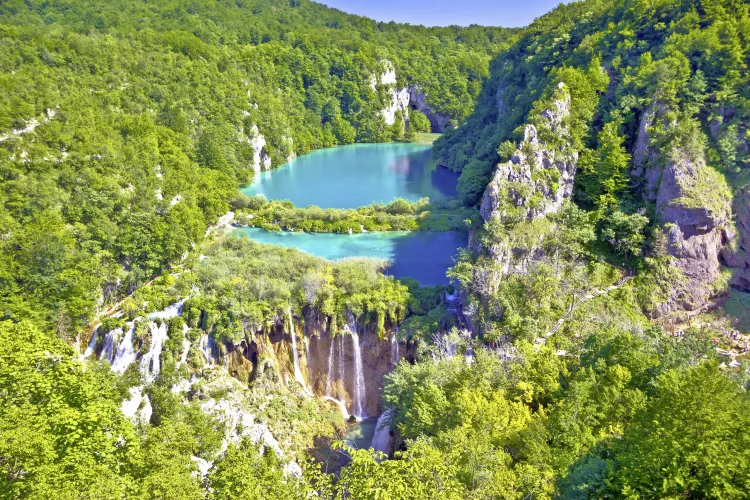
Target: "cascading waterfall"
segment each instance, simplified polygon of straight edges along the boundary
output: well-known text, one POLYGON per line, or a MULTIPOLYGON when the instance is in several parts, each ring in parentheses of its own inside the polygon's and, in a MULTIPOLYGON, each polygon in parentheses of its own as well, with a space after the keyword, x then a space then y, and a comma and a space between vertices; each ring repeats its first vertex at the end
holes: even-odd
POLYGON ((96 345, 98 338, 98 326, 97 329, 95 329, 94 333, 86 349, 81 358, 84 359, 88 357, 92 354, 94 353, 96 345))
POLYGON ((160 357, 164 343, 168 337, 168 329, 167 320, 180 315, 182 310, 184 299, 161 311, 150 315, 149 319, 160 319, 162 323, 158 325, 154 321, 149 322, 149 326, 151 333, 151 342, 150 349, 141 359, 140 365, 141 371, 149 382, 153 381, 160 372, 160 357))
POLYGON ((123 373, 138 355, 133 347, 133 333, 135 330, 135 322, 131 323, 117 348, 115 355, 114 361, 112 361, 112 372, 123 373))
POLYGON ((343 417, 345 421, 348 421, 351 415, 348 412, 345 403, 340 400, 334 398, 330 396, 326 396, 322 399, 334 402, 340 409, 343 417))
POLYGON ((350 334, 353 342, 355 362, 355 373, 354 408, 354 414, 358 421, 367 417, 365 406, 366 406, 365 394, 366 390, 362 364, 361 351, 359 343, 359 337, 357 333, 353 331, 350 334))
POLYGON ((305 383, 299 364, 297 345, 291 309, 288 309, 288 317, 290 325, 290 333, 292 341, 293 360, 294 374, 296 381, 307 391, 306 383, 305 383))
POLYGON ((387 454, 389 450, 391 438, 390 433, 390 428, 393 412, 392 410, 387 410, 378 417, 372 440, 371 446, 375 451, 379 451, 387 454))
POLYGON ((334 344, 334 340, 332 337, 329 348, 328 361, 328 367, 326 385, 326 396, 332 396, 333 380, 334 373, 333 372, 334 344))
POLYGON ((111 364, 113 363, 115 352, 115 347, 117 340, 122 333, 122 328, 117 328, 105 334, 104 346, 100 358, 107 361, 111 364))
POLYGON ((215 340, 207 335, 202 335, 199 341, 198 347, 202 354, 205 356, 206 366, 212 366, 216 364, 218 360, 214 354, 216 350, 215 340))
POLYGON ((180 359, 177 364, 176 367, 178 368, 185 364, 187 360, 187 357, 191 344, 190 340, 186 337, 183 341, 182 352, 180 359))
POLYGON ((399 361, 399 346, 395 332, 391 339, 391 361, 393 368, 397 365, 399 361))
POLYGON ((137 354, 134 350, 133 341, 133 337, 135 326, 135 322, 133 322, 125 333, 117 348, 111 368, 113 372, 123 373, 132 362, 136 360, 137 354))
MULTIPOLYGON (((338 335, 338 376, 342 383, 346 380, 345 375, 344 345, 344 335, 338 335)), ((342 399, 345 397, 343 393, 339 395, 342 399)))
POLYGON ((160 357, 163 347, 163 343, 168 337, 166 321, 159 324, 150 321, 149 326, 151 333, 151 343, 150 350, 142 357, 140 362, 141 372, 145 375, 148 382, 152 382, 160 372, 160 357))

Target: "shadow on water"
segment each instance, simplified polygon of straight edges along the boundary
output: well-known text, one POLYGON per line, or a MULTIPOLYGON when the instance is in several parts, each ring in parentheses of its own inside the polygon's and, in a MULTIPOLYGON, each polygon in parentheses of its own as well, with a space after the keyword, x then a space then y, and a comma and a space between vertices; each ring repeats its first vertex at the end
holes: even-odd
POLYGON ((426 149, 405 154, 403 159, 398 159, 397 164, 406 166, 405 188, 416 197, 428 192, 436 194, 433 198, 454 198, 458 196, 457 184, 459 175, 447 168, 436 164, 432 157, 432 149, 426 149))
POLYGON ((280 245, 286 247, 294 247, 313 255, 334 260, 350 257, 370 257, 386 259, 392 262, 392 266, 385 272, 397 278, 412 277, 424 285, 448 284, 448 280, 445 275, 446 270, 453 265, 453 257, 458 253, 458 249, 467 245, 467 235, 457 232, 436 232, 430 231, 416 232, 348 234, 271 232, 258 228, 243 228, 238 230, 259 243, 280 245))
POLYGON ((449 281, 445 274, 448 268, 453 266, 459 248, 464 247, 469 243, 467 235, 457 232, 414 232, 400 238, 395 238, 392 242, 392 265, 387 269, 386 273, 398 278, 410 277, 418 281, 422 286, 447 285, 449 281))

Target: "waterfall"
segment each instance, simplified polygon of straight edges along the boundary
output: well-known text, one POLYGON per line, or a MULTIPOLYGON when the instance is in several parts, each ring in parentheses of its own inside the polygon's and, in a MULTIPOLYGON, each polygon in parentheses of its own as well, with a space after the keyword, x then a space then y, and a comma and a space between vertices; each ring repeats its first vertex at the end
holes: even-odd
POLYGON ((133 322, 128 329, 118 346, 113 360, 111 370, 122 374, 133 361, 135 361, 137 354, 134 350, 133 343, 133 337, 135 326, 135 322, 133 322))
POLYGON ((371 448, 382 453, 388 454, 391 440, 390 429, 393 412, 393 410, 389 409, 381 414, 378 418, 377 421, 374 434, 372 439, 371 448))
POLYGON ((288 315, 290 326, 290 333, 292 341, 293 360, 294 374, 296 380, 305 390, 307 393, 307 388, 299 365, 297 345, 292 316, 291 309, 288 309, 288 315))
POLYGON ((366 390, 363 372, 361 353, 358 334, 352 331, 350 334, 354 348, 355 366, 354 410, 354 414, 358 421, 367 417, 365 406, 366 406, 365 394, 366 390))
POLYGON ((332 396, 333 380, 334 375, 333 370, 334 346, 334 338, 331 338, 328 357, 328 367, 326 385, 326 396, 332 396))
POLYGON ((391 340, 391 362, 394 368, 398 364, 399 360, 399 346, 397 338, 395 332, 391 340))
POLYGON ((94 333, 85 351, 82 356, 82 360, 88 357, 92 354, 94 353, 96 345, 98 338, 98 327, 94 332, 94 333))
POLYGON ((178 368, 185 364, 187 360, 187 356, 191 345, 190 341, 186 336, 183 341, 182 352, 182 354, 176 366, 178 368))
POLYGON ((122 333, 122 328, 117 328, 105 334, 104 346, 100 358, 109 362, 110 364, 113 363, 113 359, 115 354, 115 347, 117 339, 122 333))
POLYGON ((184 300, 181 300, 163 310, 149 315, 149 319, 158 319, 162 320, 160 326, 153 322, 148 323, 151 333, 151 341, 150 350, 142 357, 140 365, 141 371, 149 382, 153 381, 160 372, 160 358, 164 343, 168 337, 168 329, 167 320, 180 315, 182 311, 184 300))
POLYGON ((208 339, 209 339, 208 335, 202 335, 199 341, 198 349, 204 354, 206 365, 212 365, 212 359, 210 351, 208 347, 208 339))
POLYGON ((168 339, 167 324, 163 320, 159 326, 153 322, 148 323, 151 333, 151 344, 150 349, 142 358, 140 364, 141 368, 141 372, 145 375, 148 382, 152 382, 160 372, 160 358, 164 341, 168 339))
MULTIPOLYGON (((346 379, 345 376, 345 369, 344 346, 344 335, 339 335, 338 348, 338 374, 339 380, 341 380, 343 384, 346 379)), ((340 398, 345 399, 345 388, 339 396, 340 398)))
POLYGON ((335 403, 340 409, 343 417, 345 421, 349 421, 350 415, 347 410, 345 403, 341 401, 330 396, 325 396, 324 399, 325 400, 331 401, 335 403))

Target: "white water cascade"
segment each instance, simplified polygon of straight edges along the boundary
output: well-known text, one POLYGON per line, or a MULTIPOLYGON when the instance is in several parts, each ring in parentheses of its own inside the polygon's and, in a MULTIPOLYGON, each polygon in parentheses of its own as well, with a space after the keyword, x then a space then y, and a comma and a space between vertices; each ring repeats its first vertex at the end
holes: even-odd
POLYGON ((164 343, 168 337, 168 327, 167 320, 181 314, 184 300, 171 305, 162 311, 149 315, 149 319, 161 319, 161 324, 150 321, 149 326, 151 333, 151 342, 149 351, 142 357, 140 363, 141 371, 146 377, 147 381, 152 382, 160 372, 161 365, 160 358, 164 343))
POLYGON ((336 404, 340 409, 343 417, 345 421, 348 421, 351 415, 348 412, 345 403, 342 401, 337 399, 330 396, 326 396, 322 399, 330 401, 336 404))
MULTIPOLYGON (((190 340, 186 336, 183 341, 182 352, 180 359, 176 366, 178 368, 187 363, 187 356, 188 355, 191 344, 190 340)), ((184 334, 188 329, 187 325, 183 325, 184 334)))
POLYGON ((115 352, 115 347, 118 339, 122 333, 122 328, 117 328, 110 331, 105 335, 104 346, 101 354, 100 359, 108 361, 110 364, 113 363, 115 352))
POLYGON ((333 363, 334 353, 334 340, 332 337, 329 348, 328 361, 328 365, 326 385, 326 396, 332 396, 333 381, 334 371, 333 363))
POLYGON ((288 317, 290 325, 290 333, 292 341, 293 360, 293 364, 295 380, 302 386, 305 392, 309 393, 308 389, 300 368, 299 362, 299 358, 295 333, 291 309, 288 309, 288 317))
POLYGON ((399 346, 397 338, 395 332, 391 339, 391 362, 393 367, 395 368, 399 361, 399 346))
POLYGON ((366 408, 366 390, 362 364, 361 351, 359 343, 359 337, 357 333, 353 331, 350 334, 352 339, 355 357, 355 376, 354 399, 354 414, 358 421, 360 421, 367 417, 366 408))
POLYGON ((388 454, 390 447, 391 438, 390 431, 391 422, 393 413, 392 410, 387 410, 378 417, 372 440, 371 446, 374 450, 388 454))
POLYGON ((84 353, 82 354, 81 359, 85 359, 94 353, 96 346, 98 338, 98 326, 95 330, 93 335, 84 353))
POLYGON ((160 357, 162 350, 164 341, 168 338, 167 327, 166 321, 159 324, 150 321, 149 326, 151 334, 151 344, 150 349, 141 359, 140 364, 141 372, 145 375, 147 382, 152 382, 160 372, 160 357))
POLYGON ((206 366, 212 366, 217 364, 218 359, 214 356, 215 348, 215 342, 212 338, 207 335, 202 335, 199 341, 198 349, 203 353, 206 362, 206 366))
MULTIPOLYGON (((338 376, 342 383, 346 380, 345 376, 344 343, 344 335, 338 335, 338 376)), ((342 395, 339 396, 343 397, 342 395)))
POLYGON ((118 346, 111 367, 112 371, 119 373, 123 373, 132 362, 136 360, 137 354, 134 350, 133 341, 133 337, 135 326, 135 321, 128 328, 118 346))

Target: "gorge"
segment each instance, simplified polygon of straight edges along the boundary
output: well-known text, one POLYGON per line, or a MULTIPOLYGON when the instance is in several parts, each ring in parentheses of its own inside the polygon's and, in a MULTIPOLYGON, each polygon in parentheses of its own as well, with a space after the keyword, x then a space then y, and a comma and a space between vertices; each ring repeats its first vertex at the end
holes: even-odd
POLYGON ((524 28, 426 27, 374 21, 306 0, 64 0, 0 1, 0 497, 12 499, 287 500, 404 500, 644 498, 748 498, 750 489, 750 3, 733 0, 580 0, 559 5, 524 28))

